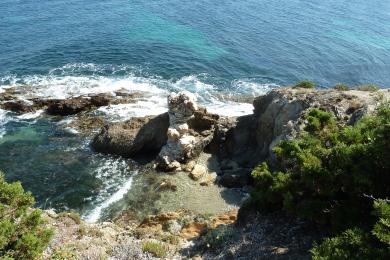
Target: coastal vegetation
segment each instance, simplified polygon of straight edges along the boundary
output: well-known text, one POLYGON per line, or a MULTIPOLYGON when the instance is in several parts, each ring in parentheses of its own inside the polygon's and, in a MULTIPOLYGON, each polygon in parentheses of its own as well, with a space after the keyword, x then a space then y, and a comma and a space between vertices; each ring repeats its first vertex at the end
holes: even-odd
POLYGON ((364 85, 361 85, 357 87, 357 90, 363 91, 374 92, 379 90, 380 88, 377 86, 373 84, 368 84, 364 85))
POLYGON ((41 215, 41 211, 37 209, 32 209, 35 202, 33 197, 30 192, 25 192, 20 182, 10 183, 5 182, 3 174, 0 171, 0 259, 34 259, 40 255, 47 246, 53 234, 52 230, 45 227, 45 223, 41 215))
POLYGON ((167 255, 167 251, 163 245, 161 243, 152 241, 148 241, 143 244, 143 251, 146 252, 150 253, 154 256, 156 257, 163 258, 167 255))
POLYGON ((340 83, 336 84, 333 88, 337 90, 343 91, 347 91, 350 90, 350 87, 344 84, 340 83))
POLYGON ((312 81, 306 80, 298 82, 295 86, 294 84, 294 88, 315 88, 316 84, 312 81))
POLYGON ((388 199, 390 191, 390 104, 386 102, 380 106, 375 115, 364 117, 353 126, 338 126, 334 117, 331 113, 315 108, 309 111, 305 117, 307 124, 299 138, 293 140, 281 141, 274 151, 278 158, 275 166, 271 167, 264 163, 255 168, 252 173, 255 182, 256 190, 251 194, 251 198, 246 206, 254 207, 260 210, 276 211, 281 210, 316 223, 327 231, 331 235, 312 248, 311 252, 314 259, 347 259, 351 258, 366 259, 370 258, 381 259, 390 259, 390 207, 388 199))
MULTIPOLYGON (((135 259, 182 257, 186 255, 216 255, 230 257, 242 255, 248 258, 282 256, 298 259, 312 255, 312 259, 389 258, 390 237, 389 174, 390 106, 388 92, 383 90, 375 92, 357 91, 343 92, 350 88, 341 84, 325 91, 312 89, 316 85, 306 81, 294 87, 276 89, 253 100, 254 114, 237 118, 220 117, 198 107, 195 98, 187 93, 171 94, 168 99, 169 111, 156 117, 139 117, 130 121, 114 123, 101 129, 96 135, 91 145, 94 150, 129 157, 162 150, 153 162, 142 167, 140 174, 145 175, 147 185, 153 192, 137 193, 136 198, 144 205, 164 193, 179 192, 183 184, 205 194, 216 182, 228 188, 238 188, 245 192, 253 192, 239 215, 237 209, 221 214, 195 213, 190 209, 169 212, 162 210, 142 219, 136 216, 139 208, 127 209, 109 222, 85 223, 76 212, 57 213, 53 210, 40 211, 34 209, 34 200, 30 193, 24 192, 20 183, 6 183, 2 176, 0 183, 0 259, 73 258, 104 259, 133 255, 135 259), (192 147, 181 147, 177 138, 185 140, 190 134, 194 143, 192 147), (162 175, 161 171, 183 171, 179 178, 162 175), (192 248, 183 249, 188 240, 194 241, 192 248), (244 207, 254 208, 266 214, 256 214, 244 207), (47 226, 55 228, 55 236, 50 243, 53 232, 47 226), (181 121, 169 120, 172 114, 181 121), (213 162, 212 168, 206 162, 213 162), (261 163, 251 172, 253 166, 261 163)), ((194 194, 186 203, 204 198, 208 200, 213 197, 194 194)), ((84 103, 71 99, 61 102, 61 106, 84 103)), ((210 206, 223 210, 225 202, 210 206)), ((177 193, 162 203, 168 204, 173 197, 182 195, 177 193)), ((132 186, 133 192, 137 190, 137 186, 132 186)))

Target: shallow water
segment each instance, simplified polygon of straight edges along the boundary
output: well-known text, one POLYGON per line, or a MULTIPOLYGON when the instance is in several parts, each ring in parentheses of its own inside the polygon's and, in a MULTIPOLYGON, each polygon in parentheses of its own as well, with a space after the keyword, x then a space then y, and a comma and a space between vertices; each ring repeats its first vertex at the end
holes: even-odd
MULTIPOLYGON (((332 0, 319 2, 314 0, 286 0, 274 1, 256 0, 240 1, 116 0, 106 1, 66 0, 17 1, 5 0, 0 2, 0 92, 15 86, 21 99, 37 96, 48 98, 64 98, 86 94, 118 91, 147 92, 148 97, 135 103, 100 108, 96 113, 111 121, 121 121, 136 116, 155 115, 166 111, 166 95, 172 91, 186 90, 195 94, 201 105, 208 107, 209 111, 225 115, 236 116, 252 113, 252 104, 232 102, 240 96, 251 97, 262 94, 279 85, 287 85, 303 79, 310 79, 325 87, 341 82, 354 85, 374 82, 383 87, 390 86, 390 2, 377 0, 365 1, 332 0)), ((95 220, 129 206, 143 214, 169 208, 186 202, 196 209, 203 206, 208 211, 239 203, 216 188, 202 194, 198 186, 178 176, 184 186, 178 186, 181 196, 170 193, 150 193, 143 188, 148 181, 139 172, 139 166, 133 161, 94 153, 89 147, 90 138, 65 127, 74 117, 59 118, 46 116, 40 112, 19 116, 0 109, 0 169, 4 170, 8 180, 20 180, 26 189, 33 192, 39 207, 61 210, 71 209, 80 212, 86 219, 95 220), (212 204, 199 203, 186 196, 185 187, 203 197, 213 196, 212 204), (146 205, 138 198, 148 197, 146 205)))

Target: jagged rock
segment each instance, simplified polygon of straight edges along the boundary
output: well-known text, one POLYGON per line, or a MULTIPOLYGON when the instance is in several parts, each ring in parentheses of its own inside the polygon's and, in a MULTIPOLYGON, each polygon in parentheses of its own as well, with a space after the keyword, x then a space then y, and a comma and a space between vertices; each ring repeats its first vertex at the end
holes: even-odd
POLYGON ((51 101, 47 109, 47 113, 51 115, 59 115, 63 116, 76 114, 82 111, 85 111, 91 109, 92 105, 92 104, 89 100, 82 98, 72 98, 74 99, 59 100, 55 100, 51 101))
POLYGON ((194 180, 196 180, 196 181, 200 179, 205 175, 207 174, 207 170, 205 166, 201 165, 195 165, 189 176, 194 180))
POLYGON ((165 113, 155 117, 147 117, 135 118, 123 123, 116 123, 104 126, 98 134, 94 138, 91 144, 92 148, 98 152, 115 154, 127 157, 153 152, 158 152, 167 140, 167 131, 169 123, 168 113, 165 113))
POLYGON ((196 162, 194 161, 189 161, 189 162, 183 165, 182 166, 182 170, 187 172, 191 172, 195 166, 196 164, 196 162))
POLYGON ((192 222, 188 224, 181 230, 179 236, 185 239, 190 239, 194 238, 198 236, 206 229, 207 225, 206 223, 192 222))
POLYGON ((176 220, 180 218, 183 213, 184 212, 177 211, 179 212, 171 212, 163 213, 156 215, 149 216, 144 219, 140 225, 141 228, 149 227, 164 226, 164 225, 167 221, 176 220))
POLYGON ((211 219, 211 225, 210 223, 211 228, 216 228, 221 225, 227 225, 235 223, 236 219, 237 221, 238 210, 239 209, 235 208, 223 214, 217 216, 211 219))
POLYGON ((55 100, 50 100, 47 109, 47 113, 53 115, 59 115, 63 116, 76 114, 85 111, 92 109, 93 107, 97 107, 106 106, 112 103, 114 97, 109 94, 101 94, 88 97, 76 97, 68 99, 55 100))
POLYGON ((26 113, 33 112, 37 109, 33 106, 33 103, 31 102, 26 101, 22 100, 17 100, 15 101, 9 101, 2 104, 1 107, 2 109, 11 111, 17 113, 26 113))
POLYGON ((131 103, 142 97, 143 93, 123 93, 117 96, 113 96, 112 94, 106 93, 88 96, 81 96, 64 99, 42 99, 37 97, 26 100, 19 100, 16 96, 16 90, 9 89, 5 92, 0 94, 0 101, 5 101, 0 105, 3 109, 12 111, 18 113, 26 113, 33 112, 39 109, 46 109, 46 112, 51 115, 57 115, 64 116, 71 115, 103 106, 107 106, 113 104, 131 103))
POLYGON ((167 171, 177 170, 179 168, 179 164, 188 162, 190 160, 197 157, 212 140, 214 133, 214 126, 218 120, 218 116, 210 114, 204 109, 197 106, 195 96, 188 92, 182 92, 178 94, 173 93, 168 96, 168 110, 170 124, 167 135, 168 139, 167 143, 162 149, 158 158, 158 165, 160 169, 167 171))

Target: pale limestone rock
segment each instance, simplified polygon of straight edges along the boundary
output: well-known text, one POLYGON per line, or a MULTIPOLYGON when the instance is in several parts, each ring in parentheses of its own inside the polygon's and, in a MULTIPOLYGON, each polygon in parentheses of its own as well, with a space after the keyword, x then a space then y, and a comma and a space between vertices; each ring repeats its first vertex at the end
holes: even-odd
POLYGON ((159 168, 168 171, 176 170, 179 168, 177 163, 185 163, 192 159, 196 158, 212 140, 214 131, 214 123, 217 117, 214 115, 208 114, 206 110, 198 108, 195 96, 188 92, 181 92, 178 94, 173 93, 168 96, 169 119, 168 138, 166 145, 161 150, 157 159, 159 168), (176 161, 175 165, 171 165, 176 161))
POLYGON ((216 180, 217 176, 217 173, 216 172, 212 172, 212 173, 207 174, 201 179, 200 184, 202 186, 209 186, 213 184, 216 180))
POLYGON ((193 169, 196 163, 195 161, 191 161, 187 163, 182 166, 182 169, 187 172, 191 172, 193 169))
POLYGON ((207 170, 205 166, 201 165, 195 165, 195 166, 191 172, 189 176, 194 180, 198 180, 200 179, 207 174, 207 170))

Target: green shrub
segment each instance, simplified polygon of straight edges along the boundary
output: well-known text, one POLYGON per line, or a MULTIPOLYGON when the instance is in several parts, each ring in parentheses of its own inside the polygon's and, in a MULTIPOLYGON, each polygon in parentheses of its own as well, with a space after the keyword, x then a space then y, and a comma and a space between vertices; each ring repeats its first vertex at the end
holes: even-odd
POLYGON ((225 247, 227 243, 236 239, 237 238, 237 234, 234 229, 231 225, 221 225, 216 228, 207 230, 207 231, 201 238, 199 245, 204 249, 210 250, 216 252, 220 252, 225 247))
POLYGON ((326 112, 317 108, 310 110, 308 114, 307 113, 306 118, 308 122, 305 128, 305 130, 312 133, 317 132, 321 130, 324 130, 325 127, 329 127, 333 128, 335 124, 335 122, 334 118, 332 114, 328 112, 326 112))
POLYGON ((349 91, 350 89, 347 85, 339 83, 337 84, 333 87, 333 88, 340 91, 349 91))
POLYGON ((45 228, 44 221, 41 216, 41 211, 36 209, 31 209, 35 203, 31 193, 25 192, 19 182, 11 183, 10 184, 5 181, 2 173, 0 171, 0 258, 9 259, 34 259, 38 257, 48 245, 53 234, 52 230, 45 228))
POLYGON ((305 81, 298 82, 295 86, 294 84, 294 88, 309 88, 307 89, 315 88, 315 86, 316 86, 314 82, 307 80, 303 80, 305 81))
POLYGON ((148 241, 144 243, 142 248, 144 252, 146 252, 150 253, 154 256, 159 258, 163 258, 166 257, 167 253, 167 251, 165 247, 160 243, 151 241, 148 241))
POLYGON ((323 242, 319 245, 315 244, 311 250, 313 260, 328 259, 385 259, 386 254, 386 250, 378 248, 372 247, 370 234, 359 228, 355 228, 353 229, 349 229, 338 235, 334 237, 330 238, 325 238, 323 242))
POLYGON ((330 238, 325 238, 320 245, 316 244, 311 251, 312 253, 313 259, 390 259, 390 206, 385 200, 376 200, 374 203, 374 210, 373 215, 378 217, 377 221, 372 231, 370 232, 364 229, 355 227, 356 228, 349 229, 334 237, 330 238), (377 239, 383 243, 378 243, 377 239))
POLYGON ((365 84, 367 85, 362 85, 357 87, 357 90, 363 91, 374 92, 379 90, 380 88, 378 86, 371 84, 365 84))
POLYGON ((390 250, 390 206, 382 200, 377 200, 374 204, 374 214, 372 214, 373 199, 390 198, 390 103, 385 103, 378 110, 376 115, 364 117, 353 126, 349 126, 342 128, 336 126, 334 117, 329 113, 316 109, 309 111, 306 116, 307 121, 306 130, 299 139, 286 141, 282 141, 274 150, 278 160, 275 171, 270 172, 267 165, 263 164, 254 169, 252 175, 255 181, 256 189, 251 195, 251 199, 248 205, 264 210, 284 210, 322 225, 335 234, 348 230, 353 230, 327 240, 314 251, 313 255, 321 255, 328 248, 331 252, 333 247, 339 246, 342 254, 348 250, 353 251, 354 245, 349 249, 346 237, 351 237, 352 233, 363 241, 369 240, 368 246, 371 251, 366 254, 383 254, 383 248, 390 250))

